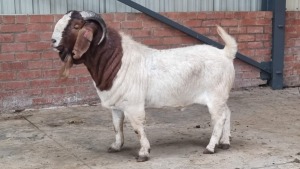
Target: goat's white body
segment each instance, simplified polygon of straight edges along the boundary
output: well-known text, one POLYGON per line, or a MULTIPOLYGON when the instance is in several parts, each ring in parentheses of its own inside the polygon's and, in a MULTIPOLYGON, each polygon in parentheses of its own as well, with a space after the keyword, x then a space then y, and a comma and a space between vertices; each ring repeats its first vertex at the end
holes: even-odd
MULTIPOLYGON (((132 38, 122 33, 121 32, 123 52, 122 65, 114 81, 112 88, 108 91, 101 91, 97 89, 102 105, 113 110, 113 116, 114 120, 119 122, 115 123, 116 133, 116 140, 110 148, 119 150, 123 144, 122 131, 120 128, 120 121, 121 117, 120 112, 124 112, 131 122, 133 127, 140 135, 140 140, 142 147, 139 153, 140 156, 149 156, 148 149, 150 149, 150 145, 144 132, 143 125, 145 116, 144 107, 155 107, 157 108, 166 106, 173 107, 185 106, 196 103, 207 105, 212 116, 212 120, 214 128, 211 140, 206 149, 210 152, 214 152, 215 145, 220 143, 229 145, 230 127, 230 111, 226 104, 234 79, 235 72, 234 71, 233 60, 235 53, 235 49, 231 50, 228 46, 223 49, 218 49, 214 47, 206 45, 197 45, 188 47, 163 50, 158 50, 150 48, 131 39, 132 38)), ((232 46, 236 47, 235 40, 232 46)))
POLYGON ((124 54, 122 60, 122 66, 117 75, 112 88, 108 91, 103 91, 97 90, 103 106, 108 108, 124 110, 129 105, 134 105, 141 104, 141 106, 160 108, 166 106, 173 107, 186 106, 195 103, 208 105, 211 97, 217 97, 221 100, 226 101, 234 79, 234 69, 232 59, 226 57, 224 51, 207 45, 198 45, 181 48, 162 50, 151 49, 146 46, 136 42, 126 35, 122 34, 124 54))

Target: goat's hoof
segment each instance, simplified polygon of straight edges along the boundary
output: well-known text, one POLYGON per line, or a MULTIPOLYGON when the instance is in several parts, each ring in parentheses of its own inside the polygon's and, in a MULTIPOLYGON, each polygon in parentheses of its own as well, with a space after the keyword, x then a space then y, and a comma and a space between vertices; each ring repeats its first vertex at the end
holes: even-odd
POLYGON ((145 156, 139 156, 135 159, 137 159, 137 162, 144 162, 149 160, 149 157, 145 156))
POLYGON ((120 149, 115 149, 111 147, 109 147, 107 151, 109 152, 107 153, 113 153, 120 152, 120 149))
POLYGON ((203 152, 203 154, 214 154, 214 152, 207 149, 206 148, 203 152))
POLYGON ((230 148, 230 144, 222 144, 218 145, 218 148, 220 148, 224 150, 226 150, 230 148))

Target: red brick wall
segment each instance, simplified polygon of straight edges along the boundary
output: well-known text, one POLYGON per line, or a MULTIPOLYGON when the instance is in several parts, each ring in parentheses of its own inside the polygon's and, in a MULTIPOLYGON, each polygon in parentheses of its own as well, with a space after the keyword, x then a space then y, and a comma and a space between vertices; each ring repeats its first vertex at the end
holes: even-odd
MULTIPOLYGON (((92 101, 99 101, 91 83, 91 79, 84 66, 76 66, 72 68, 69 80, 61 80, 57 79, 58 73, 61 63, 56 53, 50 49, 50 41, 55 22, 62 16, 60 15, 32 15, 22 16, 0 16, 0 101, 0 110, 12 109, 35 108, 57 106, 86 103, 92 101)), ((182 24, 192 28, 196 31, 213 39, 220 41, 216 32, 215 25, 218 24, 222 26, 232 35, 237 39, 240 52, 258 61, 269 61, 271 50, 271 26, 272 12, 191 12, 189 13, 162 13, 166 16, 182 24)), ((194 44, 199 44, 201 43, 143 14, 123 13, 111 13, 102 15, 108 25, 132 35, 138 41, 156 48, 161 49, 183 46, 194 44)), ((266 83, 259 79, 259 71, 256 69, 236 59, 235 63, 236 73, 235 88, 250 86, 255 86, 266 83)), ((288 56, 290 62, 294 62, 295 53, 288 56)), ((298 62, 298 72, 293 74, 299 74, 300 67, 298 62)), ((289 85, 290 81, 289 76, 286 80, 289 85)), ((299 41, 295 40, 295 44, 300 45, 299 41)), ((290 69, 285 71, 290 74, 290 69)), ((291 13, 287 16, 291 17, 291 13)))
POLYGON ((284 70, 284 84, 288 86, 299 86, 300 84, 300 12, 287 12, 286 17, 286 28, 285 49, 284 70))

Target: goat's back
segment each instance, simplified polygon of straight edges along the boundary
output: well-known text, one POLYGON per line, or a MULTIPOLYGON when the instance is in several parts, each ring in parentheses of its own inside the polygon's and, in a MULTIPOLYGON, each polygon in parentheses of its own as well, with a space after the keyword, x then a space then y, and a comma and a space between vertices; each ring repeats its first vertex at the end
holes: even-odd
POLYGON ((232 60, 225 56, 226 54, 224 50, 221 50, 211 46, 205 45, 198 45, 194 46, 165 50, 159 50, 146 57, 147 63, 146 61, 148 76, 148 89, 146 98, 147 100, 148 106, 154 107, 173 106, 171 107, 184 106, 195 103, 206 104, 210 99, 216 96, 221 100, 227 100, 230 89, 231 89, 234 78, 234 69, 232 60))

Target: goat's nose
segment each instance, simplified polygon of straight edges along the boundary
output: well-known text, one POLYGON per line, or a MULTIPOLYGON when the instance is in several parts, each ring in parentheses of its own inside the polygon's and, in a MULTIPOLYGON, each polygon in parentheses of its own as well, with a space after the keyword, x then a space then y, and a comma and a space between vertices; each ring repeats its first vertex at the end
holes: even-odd
POLYGON ((55 39, 51 39, 52 43, 55 43, 57 41, 55 39))

